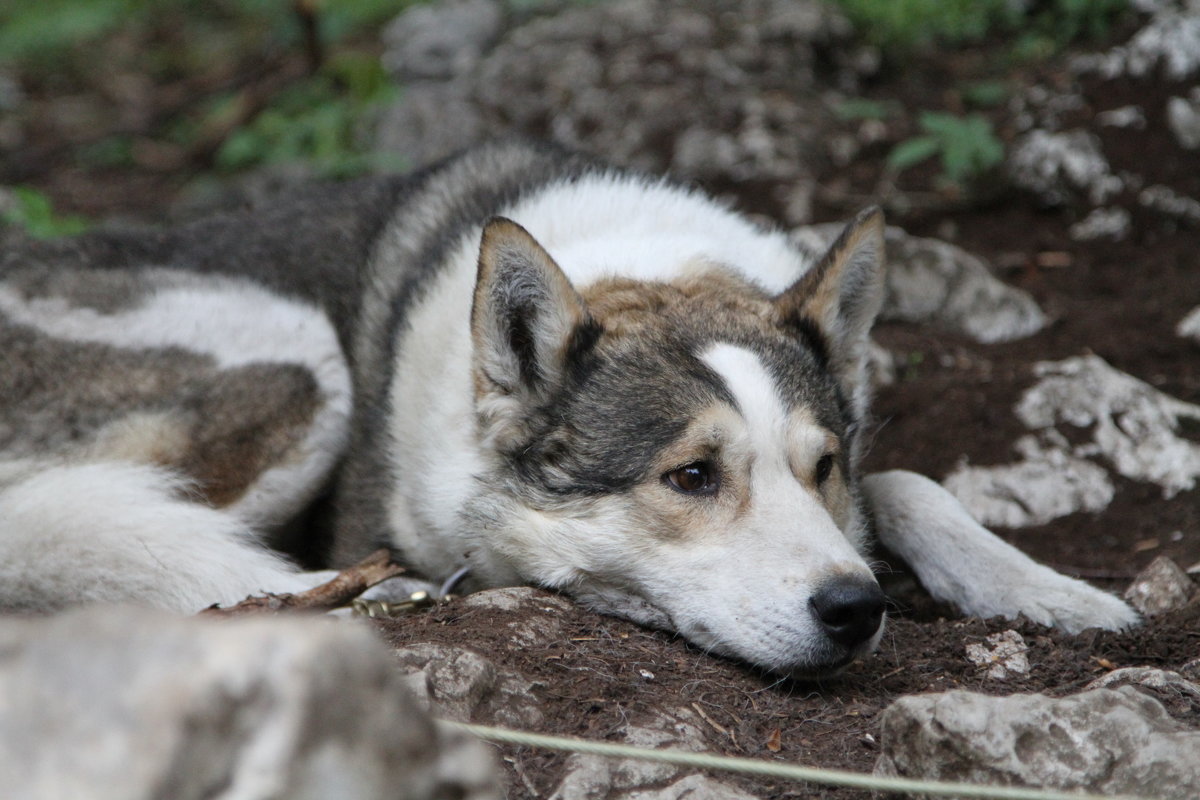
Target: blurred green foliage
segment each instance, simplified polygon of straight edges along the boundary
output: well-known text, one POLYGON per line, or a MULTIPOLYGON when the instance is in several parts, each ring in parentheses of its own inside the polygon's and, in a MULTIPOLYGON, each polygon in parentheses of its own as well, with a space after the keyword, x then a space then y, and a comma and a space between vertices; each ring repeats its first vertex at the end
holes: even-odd
POLYGON ((199 154, 205 164, 226 172, 286 162, 303 162, 322 176, 345 176, 394 165, 371 151, 361 127, 397 93, 378 62, 378 29, 413 0, 0 0, 0 67, 11 71, 35 92, 58 94, 119 92, 128 75, 153 87, 166 87, 180 98, 164 119, 155 118, 149 128, 129 132, 119 129, 84 142, 72 152, 75 162, 85 167, 125 167, 135 165, 135 138, 152 139, 182 152, 199 154), (315 24, 320 63, 307 73, 289 66, 313 57, 305 16, 315 24))
POLYGON ((0 223, 20 228, 30 235, 39 238, 44 238, 81 233, 90 227, 90 222, 82 217, 71 215, 59 215, 54 211, 50 199, 43 193, 28 187, 13 187, 7 191, 4 207, 0 212, 0 223))
POLYGON ((888 166, 894 170, 901 171, 935 156, 939 157, 941 169, 940 180, 943 184, 950 184, 961 187, 969 185, 971 181, 1003 162, 1004 148, 987 119, 977 114, 959 116, 948 113, 927 111, 920 114, 917 122, 923 134, 900 142, 888 155, 888 166))
MULTIPOLYGON (((332 59, 316 76, 282 90, 247 124, 234 131, 222 144, 215 157, 215 167, 224 170, 237 170, 255 166, 304 161, 325 177, 346 177, 374 170, 403 166, 392 157, 372 151, 366 145, 360 128, 363 120, 398 96, 399 92, 389 81, 377 58, 355 54, 344 54, 332 59)), ((221 114, 219 104, 212 113, 221 114)))
POLYGON ((902 56, 941 45, 958 46, 978 42, 996 34, 1013 37, 1013 56, 1025 58, 1047 55, 1074 41, 1103 36, 1129 8, 1129 0, 830 0, 844 12, 862 36, 892 56, 902 56))

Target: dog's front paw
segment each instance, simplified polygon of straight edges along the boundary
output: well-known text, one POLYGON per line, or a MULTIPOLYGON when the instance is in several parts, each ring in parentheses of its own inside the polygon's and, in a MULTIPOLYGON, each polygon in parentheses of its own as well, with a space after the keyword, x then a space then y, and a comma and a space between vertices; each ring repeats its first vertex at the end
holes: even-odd
POLYGON ((1070 633, 1077 633, 1087 628, 1101 628, 1107 630, 1120 630, 1139 624, 1142 618, 1135 610, 1118 597, 1079 580, 1072 579, 1038 564, 1037 575, 1026 573, 1013 576, 1012 591, 1001 593, 993 613, 1012 618, 1021 615, 1037 623, 1058 628, 1070 633))
POLYGON ((1119 630, 1139 623, 1140 616, 1119 598, 1079 580, 1070 578, 1036 562, 977 523, 955 497, 932 480, 910 472, 898 470, 868 476, 862 483, 875 516, 878 537, 884 545, 908 562, 922 583, 935 598, 953 604, 965 614, 982 617, 1001 616, 1012 618, 1022 615, 1038 623, 1075 633, 1089 627, 1119 630))

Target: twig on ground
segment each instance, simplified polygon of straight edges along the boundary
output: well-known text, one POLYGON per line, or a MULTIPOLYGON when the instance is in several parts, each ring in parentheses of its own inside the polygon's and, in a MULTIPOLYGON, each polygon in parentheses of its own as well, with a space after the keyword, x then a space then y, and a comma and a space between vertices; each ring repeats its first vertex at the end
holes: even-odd
POLYGON ((380 549, 361 562, 341 571, 330 581, 298 594, 270 594, 248 597, 235 605, 223 608, 215 605, 201 611, 199 615, 229 617, 260 613, 299 612, 323 612, 344 606, 369 588, 385 580, 403 574, 406 570, 401 566, 392 562, 390 552, 386 549, 380 549))

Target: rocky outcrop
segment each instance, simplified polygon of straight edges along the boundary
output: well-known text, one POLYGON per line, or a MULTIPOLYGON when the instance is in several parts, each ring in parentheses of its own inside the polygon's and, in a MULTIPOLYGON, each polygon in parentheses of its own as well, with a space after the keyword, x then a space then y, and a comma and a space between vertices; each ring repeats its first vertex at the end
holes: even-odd
POLYGON ((0 621, 0 796, 16 798, 85 797, 91 800, 153 798, 329 798, 432 800, 449 796, 483 800, 500 796, 491 759, 479 742, 438 730, 405 689, 390 655, 364 627, 333 621, 265 619, 222 622, 182 619, 140 610, 101 608, 50 619, 0 621))
POLYGON ((378 135, 382 149, 399 154, 416 166, 488 137, 514 133, 550 139, 636 168, 719 182, 770 182, 789 223, 806 222, 818 167, 827 157, 835 121, 824 93, 831 83, 845 90, 857 84, 856 55, 847 22, 826 3, 759 0, 739 4, 733 21, 728 4, 716 0, 645 3, 635 0, 596 4, 570 4, 553 14, 507 16, 489 0, 460 0, 451 3, 410 7, 387 28, 384 61, 402 86, 402 99, 385 114, 378 135))
POLYGON ((995 697, 961 691, 903 697, 883 712, 880 756, 876 768, 876 774, 1010 786, 1033 786, 1111 794, 1186 800, 1200 796, 1200 733, 1173 720, 1157 701, 1128 686, 1113 690, 1099 689, 1064 698, 1030 695, 995 697))
MULTIPOLYGON (((965 334, 982 343, 996 343, 1030 336, 1043 328, 1048 319, 1028 293, 1007 285, 995 277, 983 260, 954 245, 934 239, 911 236, 898 227, 887 227, 885 240, 887 264, 886 292, 881 319, 928 324, 965 334)), ((792 234, 794 241, 815 253, 822 253, 842 230, 843 225, 836 223, 797 228, 792 234)))
POLYGON ((1017 463, 992 466, 959 465, 943 483, 982 524, 1012 527, 1041 524, 1076 511, 1099 511, 1106 507, 1114 495, 1114 486, 1102 464, 1127 479, 1159 484, 1166 499, 1195 486, 1200 474, 1200 446, 1183 434, 1182 427, 1200 419, 1200 406, 1180 401, 1114 368, 1097 356, 1083 356, 1056 362, 1044 362, 1034 366, 1040 381, 1025 392, 1013 411, 1032 434, 1019 440, 1016 447, 1024 459, 1017 463))

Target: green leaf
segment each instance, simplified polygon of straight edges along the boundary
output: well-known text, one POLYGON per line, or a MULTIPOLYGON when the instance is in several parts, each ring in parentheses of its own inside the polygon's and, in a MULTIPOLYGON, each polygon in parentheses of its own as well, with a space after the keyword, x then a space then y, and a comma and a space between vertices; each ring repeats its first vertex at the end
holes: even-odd
POLYGON ((0 214, 0 221, 24 229, 29 235, 39 238, 48 238, 81 233, 91 226, 85 218, 74 215, 58 216, 54 211, 50 200, 45 194, 28 187, 15 187, 11 189, 14 202, 11 207, 0 214))
POLYGON ((941 148, 939 141, 933 136, 921 136, 908 139, 896 145, 888 155, 887 162, 890 168, 897 171, 903 171, 937 154, 941 148))
POLYGON ((1002 81, 979 81, 963 87, 962 92, 963 98, 969 105, 982 108, 995 107, 1002 105, 1009 98, 1009 87, 1002 81))
POLYGON ((861 98, 855 98, 846 100, 837 105, 834 110, 837 117, 841 119, 850 121, 859 120, 883 120, 893 116, 896 110, 896 105, 892 103, 861 98))

